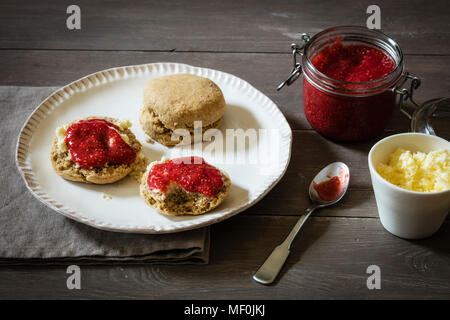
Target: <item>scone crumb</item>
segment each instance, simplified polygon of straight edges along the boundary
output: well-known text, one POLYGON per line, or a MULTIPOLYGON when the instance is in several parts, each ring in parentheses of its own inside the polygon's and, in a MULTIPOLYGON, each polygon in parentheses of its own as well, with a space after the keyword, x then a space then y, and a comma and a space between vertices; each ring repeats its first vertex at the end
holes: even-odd
POLYGON ((112 196, 108 194, 102 193, 102 199, 107 200, 111 200, 112 198, 112 196))
POLYGON ((123 130, 130 128, 132 125, 132 124, 129 120, 125 120, 123 121, 119 121, 119 127, 123 130))

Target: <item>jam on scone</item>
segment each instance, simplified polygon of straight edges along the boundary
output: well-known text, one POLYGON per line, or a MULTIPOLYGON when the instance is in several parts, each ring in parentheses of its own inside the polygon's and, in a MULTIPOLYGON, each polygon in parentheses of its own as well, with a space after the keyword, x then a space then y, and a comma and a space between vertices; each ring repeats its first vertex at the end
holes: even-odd
POLYGON ((83 169, 100 168, 107 164, 112 165, 128 165, 134 162, 136 158, 136 151, 129 145, 123 139, 119 132, 120 128, 116 125, 103 119, 89 119, 87 120, 81 120, 71 125, 67 130, 65 142, 70 152, 72 160, 83 169))
POLYGON ((141 181, 141 194, 145 201, 160 212, 169 215, 181 215, 188 214, 192 215, 201 214, 211 210, 219 205, 224 199, 228 193, 231 185, 229 177, 223 172, 208 163, 201 157, 184 157, 175 159, 150 163, 148 168, 141 181))
POLYGON ((141 152, 141 145, 129 128, 132 124, 127 121, 120 121, 114 118, 90 117, 74 121, 57 129, 51 152, 51 162, 56 172, 65 179, 82 182, 98 184, 103 184, 115 182, 130 174, 143 169, 146 165, 147 161, 141 152))

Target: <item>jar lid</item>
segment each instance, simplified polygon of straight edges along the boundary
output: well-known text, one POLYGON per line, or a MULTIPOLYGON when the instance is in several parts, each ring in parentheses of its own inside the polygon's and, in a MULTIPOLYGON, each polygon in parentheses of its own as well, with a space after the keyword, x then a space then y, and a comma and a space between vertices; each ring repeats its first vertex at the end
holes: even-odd
POLYGON ((438 98, 436 99, 428 100, 418 107, 414 112, 411 118, 411 131, 439 136, 450 141, 450 98, 438 98))

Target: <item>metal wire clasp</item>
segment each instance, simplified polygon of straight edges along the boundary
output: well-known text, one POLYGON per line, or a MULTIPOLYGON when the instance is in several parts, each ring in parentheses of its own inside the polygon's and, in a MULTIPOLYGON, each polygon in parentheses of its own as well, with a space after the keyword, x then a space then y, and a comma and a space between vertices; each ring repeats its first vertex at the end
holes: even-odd
POLYGON ((291 46, 293 62, 293 68, 291 72, 287 78, 283 82, 278 85, 277 90, 278 91, 286 85, 286 83, 289 87, 294 81, 298 79, 302 72, 301 62, 297 62, 297 54, 298 54, 303 57, 304 50, 303 50, 308 42, 310 41, 310 37, 308 34, 304 33, 301 36, 301 44, 299 45, 295 43, 292 43, 291 46))
POLYGON ((414 106, 414 110, 415 109, 419 108, 419 106, 415 101, 413 98, 414 91, 420 86, 421 82, 420 78, 410 75, 407 71, 404 79, 400 85, 395 88, 394 87, 394 92, 398 94, 399 94, 400 100, 399 98, 399 103, 400 111, 406 115, 410 120, 414 117, 413 116, 406 108, 405 103, 409 99, 414 106), (405 88, 401 89, 397 89, 397 88, 402 86, 409 80, 411 80, 411 82, 409 90, 405 88))

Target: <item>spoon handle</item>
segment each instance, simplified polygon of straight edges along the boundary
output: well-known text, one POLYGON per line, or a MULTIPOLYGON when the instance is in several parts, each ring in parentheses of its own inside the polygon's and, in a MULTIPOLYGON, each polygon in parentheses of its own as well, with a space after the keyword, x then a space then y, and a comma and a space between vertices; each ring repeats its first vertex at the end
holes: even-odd
POLYGON ((256 272, 253 277, 254 280, 262 284, 269 284, 273 282, 279 273, 285 262, 290 252, 290 248, 292 243, 299 231, 311 214, 317 207, 317 205, 313 204, 305 210, 289 234, 282 243, 275 248, 265 261, 256 272))

